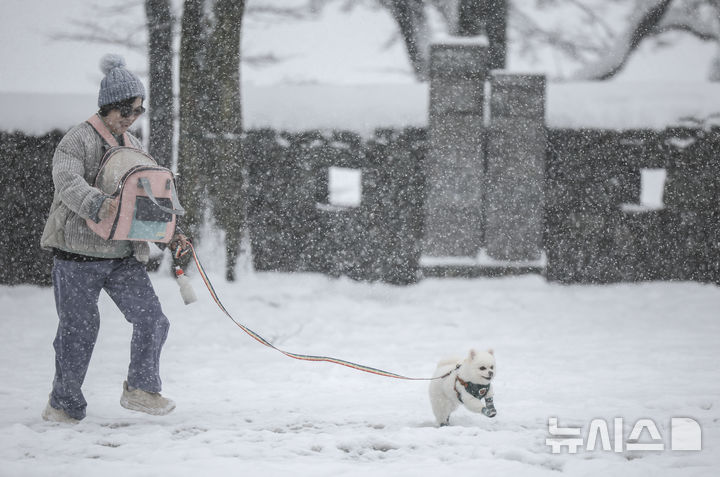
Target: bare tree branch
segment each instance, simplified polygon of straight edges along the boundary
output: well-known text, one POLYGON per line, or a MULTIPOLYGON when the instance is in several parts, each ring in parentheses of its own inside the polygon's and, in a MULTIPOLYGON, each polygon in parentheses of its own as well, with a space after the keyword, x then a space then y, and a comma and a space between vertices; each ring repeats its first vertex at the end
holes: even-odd
POLYGON ((668 31, 684 31, 689 33, 704 41, 720 41, 720 1, 706 0, 676 0, 665 16, 652 33, 656 36, 668 31))
POLYGON ((95 1, 89 5, 89 13, 84 19, 70 20, 71 29, 50 33, 50 39, 60 41, 83 42, 110 45, 121 45, 135 51, 145 51, 147 43, 147 35, 144 11, 144 0, 131 0, 124 2, 118 2, 110 5, 95 1), (101 24, 96 20, 103 17, 104 21, 101 24), (90 17, 94 20, 86 20, 90 17))
POLYGON ((410 62, 417 78, 423 81, 427 76, 427 60, 429 48, 430 34, 423 0, 381 0, 381 4, 387 8, 391 13, 399 28, 402 39, 403 38, 410 62))
POLYGON ((248 55, 244 55, 242 59, 242 63, 252 67, 259 68, 275 65, 283 62, 291 58, 295 55, 278 56, 273 53, 259 53, 261 54, 248 55))
POLYGON ((640 0, 631 14, 628 28, 618 36, 609 51, 595 62, 587 65, 574 75, 572 79, 587 80, 604 80, 613 76, 623 68, 632 53, 644 38, 648 36, 660 22, 673 0, 640 0))
POLYGON ((587 55, 600 55, 604 48, 604 44, 596 42, 594 37, 584 36, 579 38, 566 31, 544 27, 540 25, 530 16, 516 7, 511 7, 510 12, 514 35, 513 40, 517 41, 521 55, 535 55, 539 49, 546 46, 557 50, 575 61, 586 61, 587 55))
POLYGON ((74 21, 70 23, 77 27, 78 33, 54 33, 49 36, 53 40, 112 45, 121 45, 135 51, 145 51, 146 47, 146 38, 144 25, 134 26, 131 28, 111 28, 101 27, 94 23, 87 21, 74 21))
MULTIPOLYGON (((599 13, 595 10, 589 7, 581 1, 577 0, 569 0, 569 4, 573 5, 585 15, 587 23, 594 25, 600 28, 602 32, 601 38, 612 38, 614 35, 614 31, 599 13)), ((603 42, 603 47, 609 46, 604 42, 603 42)))

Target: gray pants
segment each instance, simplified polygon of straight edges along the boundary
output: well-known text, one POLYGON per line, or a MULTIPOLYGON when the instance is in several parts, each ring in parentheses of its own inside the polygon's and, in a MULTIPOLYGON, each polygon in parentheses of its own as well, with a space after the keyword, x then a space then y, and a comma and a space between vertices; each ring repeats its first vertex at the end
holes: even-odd
POLYGON ((170 323, 164 315, 144 266, 134 258, 85 262, 55 259, 52 276, 59 323, 56 337, 54 341, 56 369, 50 401, 53 407, 64 410, 70 416, 77 419, 84 418, 87 405, 81 390, 98 334, 100 319, 98 308, 99 293, 104 289, 133 326, 129 369, 127 379, 129 386, 149 392, 158 392, 162 389, 159 373, 159 360, 162 347, 166 339, 170 323))

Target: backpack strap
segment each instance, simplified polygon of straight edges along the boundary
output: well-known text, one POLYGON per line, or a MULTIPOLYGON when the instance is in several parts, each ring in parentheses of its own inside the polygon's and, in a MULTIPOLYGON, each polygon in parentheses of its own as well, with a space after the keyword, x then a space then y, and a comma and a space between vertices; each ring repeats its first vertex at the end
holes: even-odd
MULTIPOLYGON (((117 141, 98 114, 96 113, 91 116, 87 121, 95 130, 109 146, 114 147, 120 147, 117 141)), ((127 133, 123 133, 123 139, 124 145, 129 147, 133 147, 131 142, 127 133)))

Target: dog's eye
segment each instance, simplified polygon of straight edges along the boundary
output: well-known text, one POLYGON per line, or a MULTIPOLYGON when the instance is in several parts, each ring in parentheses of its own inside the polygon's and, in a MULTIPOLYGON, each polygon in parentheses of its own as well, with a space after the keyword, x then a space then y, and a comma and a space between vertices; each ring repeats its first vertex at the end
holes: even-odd
POLYGON ((490 367, 490 369, 494 369, 494 365, 490 367))
POLYGON ((484 366, 482 366, 478 369, 482 370, 486 370, 486 367, 484 366))

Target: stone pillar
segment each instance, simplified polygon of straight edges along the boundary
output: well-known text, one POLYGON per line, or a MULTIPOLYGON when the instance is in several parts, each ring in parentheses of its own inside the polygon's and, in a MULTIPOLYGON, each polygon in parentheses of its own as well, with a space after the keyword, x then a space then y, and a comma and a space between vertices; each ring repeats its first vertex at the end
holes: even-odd
POLYGON ((484 179, 483 124, 484 82, 487 72, 487 41, 484 36, 449 41, 431 46, 430 67, 429 144, 425 167, 426 180, 425 227, 423 246, 423 254, 429 256, 476 256, 481 248, 483 239, 483 183, 484 179))
POLYGON ((540 259, 543 250, 546 140, 545 117, 545 95, 546 81, 544 75, 512 74, 502 71, 493 71, 490 80, 490 124, 488 135, 486 177, 486 246, 488 256, 497 260, 520 261, 531 261, 540 259))

